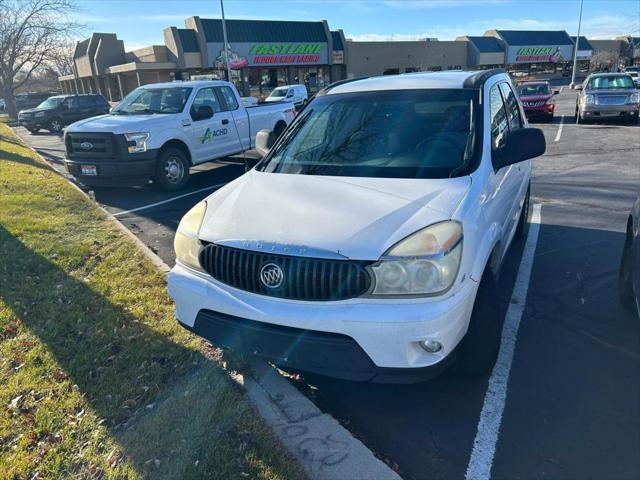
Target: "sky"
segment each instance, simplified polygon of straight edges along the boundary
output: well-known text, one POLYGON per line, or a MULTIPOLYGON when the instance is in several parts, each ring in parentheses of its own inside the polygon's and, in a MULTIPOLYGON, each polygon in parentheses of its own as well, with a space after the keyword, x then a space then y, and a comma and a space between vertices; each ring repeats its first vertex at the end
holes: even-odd
MULTIPOLYGON (((327 20, 331 29, 343 29, 347 37, 356 40, 409 40, 433 37, 443 40, 450 40, 461 35, 480 35, 490 28, 519 30, 532 29, 566 30, 572 35, 577 34, 580 0, 261 0, 224 0, 225 16, 229 19, 296 20, 327 20)), ((91 32, 115 32, 124 42, 127 50, 155 44, 163 44, 162 30, 168 26, 184 27, 184 18, 195 15, 205 18, 220 18, 220 0, 77 0, 79 8, 75 18, 86 26, 82 33, 85 37, 91 32)), ((593 39, 606 39, 621 35, 640 36, 640 0, 585 0, 581 34, 593 39)))

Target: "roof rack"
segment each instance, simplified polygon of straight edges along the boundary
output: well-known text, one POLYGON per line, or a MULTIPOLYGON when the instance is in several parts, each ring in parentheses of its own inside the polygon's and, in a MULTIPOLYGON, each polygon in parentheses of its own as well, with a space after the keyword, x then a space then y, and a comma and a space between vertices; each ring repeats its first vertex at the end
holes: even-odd
POLYGON ((475 73, 466 79, 463 84, 463 88, 481 88, 488 79, 495 75, 502 74, 507 74, 506 70, 502 68, 498 68, 496 69, 491 69, 475 73))
POLYGON ((318 92, 315 96, 320 96, 324 95, 330 91, 332 89, 338 86, 340 86, 349 83, 370 78, 369 76, 361 76, 363 77, 359 77, 337 81, 327 86, 318 92))

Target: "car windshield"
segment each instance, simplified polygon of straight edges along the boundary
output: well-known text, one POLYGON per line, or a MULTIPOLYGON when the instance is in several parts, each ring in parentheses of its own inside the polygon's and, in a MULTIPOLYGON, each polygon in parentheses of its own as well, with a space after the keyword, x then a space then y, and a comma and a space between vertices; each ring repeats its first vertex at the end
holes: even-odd
POLYGON ((461 175, 476 163, 477 125, 481 125, 477 104, 478 91, 461 90, 408 90, 324 95, 316 98, 296 120, 284 137, 257 167, 260 171, 277 173, 361 177, 410 178, 447 178, 461 175))
POLYGON ((192 90, 191 88, 178 87, 156 88, 146 88, 142 87, 135 90, 125 97, 112 112, 114 114, 169 114, 182 112, 192 90))
POLYGON ((287 89, 276 89, 272 91, 270 96, 273 97, 285 97, 287 93, 287 89))
POLYGON ((609 76, 595 77, 590 80, 587 87, 588 90, 615 89, 629 89, 634 88, 633 82, 630 76, 626 75, 621 75, 617 76, 609 76))
POLYGON ((51 97, 39 104, 37 108, 54 108, 61 104, 64 101, 65 97, 51 97))
POLYGON ((550 94, 550 89, 548 84, 529 84, 527 85, 523 85, 518 88, 519 95, 524 96, 541 95, 550 94))

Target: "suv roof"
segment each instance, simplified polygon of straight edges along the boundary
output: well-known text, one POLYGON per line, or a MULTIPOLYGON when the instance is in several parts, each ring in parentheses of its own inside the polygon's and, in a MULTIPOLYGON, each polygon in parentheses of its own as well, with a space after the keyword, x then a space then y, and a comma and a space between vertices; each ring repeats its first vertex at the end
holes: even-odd
POLYGON ((366 78, 354 79, 338 82, 325 88, 322 94, 335 94, 372 91, 397 90, 426 89, 449 89, 480 88, 492 76, 507 73, 502 69, 494 69, 492 70, 470 71, 457 71, 425 72, 407 73, 393 76, 385 75, 366 78))

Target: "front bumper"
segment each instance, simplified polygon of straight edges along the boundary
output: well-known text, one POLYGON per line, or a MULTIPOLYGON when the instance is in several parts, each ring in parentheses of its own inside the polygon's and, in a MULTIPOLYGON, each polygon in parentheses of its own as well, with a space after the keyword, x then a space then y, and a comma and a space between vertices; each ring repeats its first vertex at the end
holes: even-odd
POLYGON ((534 117, 541 117, 543 116, 550 117, 554 115, 555 108, 555 104, 545 104, 540 106, 534 107, 530 107, 524 106, 525 115, 529 118, 534 117))
POLYGON ((118 186, 141 185, 146 184, 155 174, 157 150, 150 150, 143 153, 127 155, 131 158, 125 158, 117 160, 111 159, 107 160, 96 158, 81 159, 77 158, 72 159, 66 158, 64 160, 67 171, 83 184, 90 186, 118 186), (84 166, 95 166, 96 170, 96 175, 84 175, 82 168, 84 166))
POLYGON ((274 363, 289 368, 342 378, 361 381, 408 382, 428 378, 440 372, 452 360, 455 349, 467 330, 477 290, 477 284, 468 278, 445 298, 395 299, 386 300, 361 298, 332 302, 310 302, 287 300, 259 295, 235 289, 178 264, 170 272, 168 282, 169 293, 176 303, 176 317, 182 325, 218 345, 228 346, 261 356, 274 363), (443 347, 438 353, 429 353, 420 347, 419 342, 427 339, 439 341, 443 347))
POLYGON ((580 113, 583 117, 588 118, 610 117, 611 118, 638 118, 639 104, 625 104, 623 105, 585 105, 580 108, 580 113))
POLYGON ((21 118, 19 117, 18 121, 19 125, 28 128, 47 128, 48 124, 48 119, 44 118, 45 117, 39 118, 21 118))

